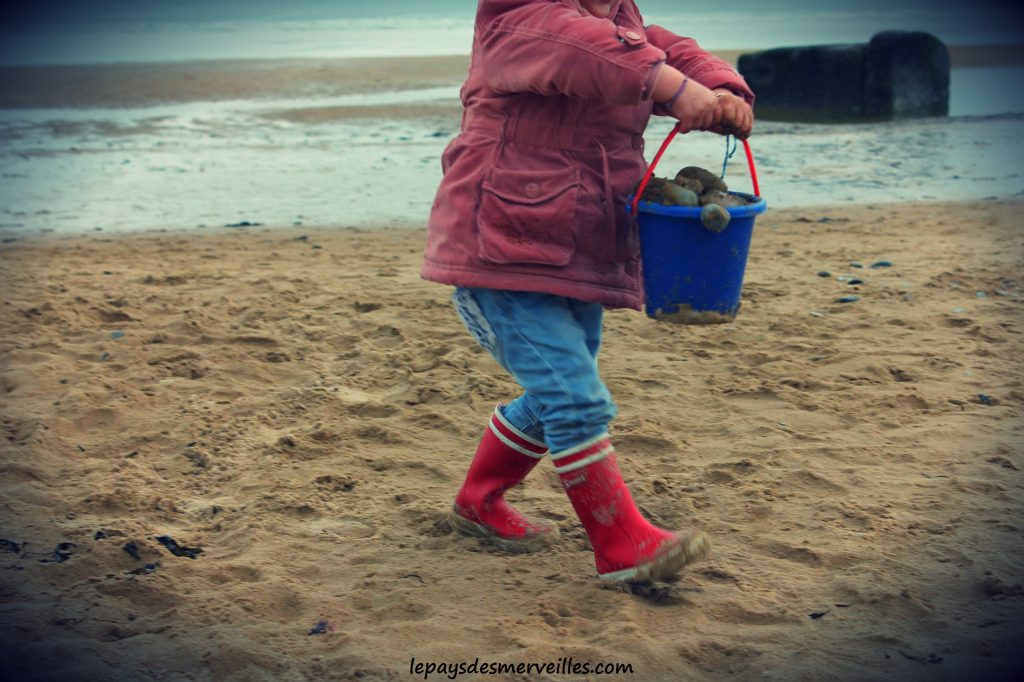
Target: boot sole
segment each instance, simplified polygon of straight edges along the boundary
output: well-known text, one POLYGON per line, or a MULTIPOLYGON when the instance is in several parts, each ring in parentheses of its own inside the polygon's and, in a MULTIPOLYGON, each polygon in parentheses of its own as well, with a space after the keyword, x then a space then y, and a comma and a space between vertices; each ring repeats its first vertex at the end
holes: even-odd
POLYGON ((557 526, 550 524, 540 524, 530 520, 533 525, 551 528, 548 532, 538 534, 523 538, 505 538, 497 535, 494 531, 483 525, 466 519, 453 510, 449 514, 449 522, 453 529, 465 535, 487 539, 497 547, 505 552, 519 554, 536 552, 550 547, 559 535, 557 526))
POLYGON ((706 558, 710 552, 710 541, 703 531, 693 529, 677 533, 675 541, 666 543, 651 561, 632 568, 598 575, 601 580, 609 582, 624 582, 663 579, 673 576, 684 566, 706 558))

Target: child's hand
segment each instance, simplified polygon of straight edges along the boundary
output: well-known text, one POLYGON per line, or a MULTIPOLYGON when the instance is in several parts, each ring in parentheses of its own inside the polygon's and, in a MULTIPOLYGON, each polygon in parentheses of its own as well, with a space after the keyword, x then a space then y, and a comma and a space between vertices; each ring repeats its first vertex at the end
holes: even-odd
POLYGON ((697 82, 690 79, 686 84, 686 88, 669 109, 669 114, 680 122, 680 132, 685 133, 695 130, 710 130, 720 123, 720 111, 719 100, 711 90, 697 82))
POLYGON ((716 99, 717 110, 714 123, 709 129, 714 132, 724 135, 734 135, 740 139, 746 139, 751 133, 753 125, 753 113, 751 108, 745 100, 725 88, 716 88, 713 92, 716 99))

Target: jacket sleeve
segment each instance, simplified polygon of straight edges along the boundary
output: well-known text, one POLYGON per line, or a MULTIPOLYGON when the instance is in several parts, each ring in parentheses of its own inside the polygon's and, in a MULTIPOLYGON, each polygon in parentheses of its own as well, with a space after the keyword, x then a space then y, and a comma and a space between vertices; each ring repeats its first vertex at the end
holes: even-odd
POLYGON ((646 28, 647 37, 650 42, 661 49, 666 53, 666 62, 694 80, 711 89, 722 87, 728 88, 752 105, 756 97, 744 80, 727 62, 712 55, 699 46, 694 39, 681 37, 659 26, 651 25, 646 28))
POLYGON ((510 93, 531 92, 543 95, 565 95, 579 98, 603 100, 615 104, 637 104, 650 97, 656 75, 665 61, 665 52, 649 43, 642 31, 618 26, 611 21, 581 14, 576 10, 555 0, 481 0, 478 8, 476 29, 484 78, 497 91, 510 93))

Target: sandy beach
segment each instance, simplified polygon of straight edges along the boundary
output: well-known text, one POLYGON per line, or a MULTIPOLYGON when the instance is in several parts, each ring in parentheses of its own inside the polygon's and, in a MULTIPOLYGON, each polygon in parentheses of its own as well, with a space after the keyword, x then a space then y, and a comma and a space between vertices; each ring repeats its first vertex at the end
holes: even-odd
MULTIPOLYGON (((146 107, 168 102, 214 101, 259 98, 328 97, 358 93, 374 93, 426 88, 462 83, 468 69, 469 55, 444 56, 311 59, 261 59, 108 64, 0 66, 0 109, 63 107, 146 107)), ((969 68, 996 65, 1019 65, 1024 63, 1024 45, 956 45, 950 48, 952 66, 969 68)), ((735 66, 742 50, 715 50, 715 54, 735 66)))
POLYGON ((909 680, 1012 679, 1024 647, 1024 496, 1022 444, 1024 385, 1021 201, 772 210, 758 219, 740 314, 733 324, 700 327, 668 325, 628 310, 608 313, 601 368, 621 411, 612 431, 627 480, 645 513, 668 526, 698 524, 712 534, 713 556, 669 583, 626 589, 599 585, 586 540, 548 462, 509 496, 524 509, 559 523, 562 541, 550 552, 512 557, 450 531, 444 517, 492 408, 515 395, 515 386, 466 333, 449 305, 449 289, 418 279, 423 230, 215 228, 116 235, 37 235, 0 245, 4 452, 0 458, 0 636, 5 680, 405 680, 415 662, 612 662, 632 664, 633 674, 610 676, 509 674, 458 679, 561 680, 909 680))

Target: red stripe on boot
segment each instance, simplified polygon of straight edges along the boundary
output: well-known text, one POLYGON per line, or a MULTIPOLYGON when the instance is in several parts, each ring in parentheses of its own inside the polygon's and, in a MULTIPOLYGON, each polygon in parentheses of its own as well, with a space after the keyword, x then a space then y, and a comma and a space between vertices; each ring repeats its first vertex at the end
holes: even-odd
POLYGON ((599 461, 614 453, 614 449, 606 433, 591 443, 559 453, 552 454, 552 459, 555 466, 555 471, 560 474, 567 474, 599 461))

